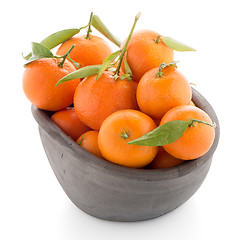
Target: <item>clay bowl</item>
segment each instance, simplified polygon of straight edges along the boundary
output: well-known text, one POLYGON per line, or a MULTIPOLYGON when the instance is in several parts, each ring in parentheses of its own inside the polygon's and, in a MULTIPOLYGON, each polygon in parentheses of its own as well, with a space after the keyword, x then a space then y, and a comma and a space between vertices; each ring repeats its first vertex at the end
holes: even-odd
POLYGON ((195 160, 185 162, 172 168, 155 170, 135 169, 120 166, 98 158, 83 149, 70 138, 66 135, 53 123, 49 117, 51 113, 44 111, 32 106, 32 113, 39 126, 39 132, 43 146, 53 171, 66 194, 70 199, 78 208, 87 213, 98 218, 115 221, 138 221, 150 219, 158 217, 175 209, 187 201, 199 188, 203 182, 209 170, 213 155, 219 142, 219 123, 216 115, 212 107, 200 93, 193 89, 193 100, 196 105, 208 113, 213 121, 217 124, 215 141, 207 154, 195 160))

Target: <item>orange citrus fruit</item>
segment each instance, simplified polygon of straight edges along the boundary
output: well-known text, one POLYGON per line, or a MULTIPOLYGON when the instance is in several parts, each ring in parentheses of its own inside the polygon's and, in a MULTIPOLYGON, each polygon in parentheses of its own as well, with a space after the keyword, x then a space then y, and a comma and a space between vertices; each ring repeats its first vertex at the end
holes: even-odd
POLYGON ((91 130, 93 131, 88 131, 83 134, 77 139, 76 143, 77 143, 83 148, 94 155, 100 158, 104 158, 103 157, 99 149, 98 144, 98 131, 91 130))
POLYGON ((59 80, 68 74, 76 70, 75 66, 67 59, 65 60, 63 68, 58 65, 63 60, 59 59, 49 58, 44 58, 32 62, 27 65, 23 74, 23 89, 26 96, 32 103, 32 104, 41 109, 51 111, 56 111, 61 110, 69 106, 73 103, 73 98, 75 90, 79 83, 81 79, 76 79, 71 81, 65 82, 57 86, 56 85, 59 80))
POLYGON ((152 162, 148 165, 145 167, 148 169, 159 169, 172 167, 180 164, 184 162, 185 161, 176 158, 172 156, 168 153, 165 151, 163 147, 159 147, 158 150, 158 152, 156 156, 152 162))
POLYGON ((95 130, 99 130, 101 125, 105 118, 106 118, 114 112, 124 109, 137 109, 136 94, 136 86, 133 81, 121 80, 119 79, 115 80, 111 72, 105 71, 97 81, 95 75, 88 77, 81 81, 76 90, 74 97, 74 104, 75 110, 80 120, 91 128, 95 130))
POLYGON ((65 109, 54 113, 51 117, 52 121, 63 131, 69 136, 73 138, 75 141, 85 132, 90 130, 91 129, 81 122, 76 113, 73 107, 69 107, 65 109))
MULTIPOLYGON (((173 143, 164 145, 163 147, 168 153, 177 158, 184 160, 190 160, 195 159, 202 156, 207 153, 213 143, 215 136, 215 131, 213 127, 202 123, 194 122, 194 125, 188 126, 186 130, 182 136, 177 140, 173 143)), ((206 122, 212 124, 211 120, 207 113, 200 109, 200 108, 188 105, 183 105, 171 109, 164 115, 160 123, 162 125, 170 121, 177 120, 189 121, 191 119, 195 119, 206 122)))
POLYGON ((75 45, 73 49, 70 54, 70 58, 80 64, 80 67, 84 67, 90 65, 95 65, 102 64, 102 63, 106 57, 112 53, 112 49, 111 48, 106 41, 101 38, 97 36, 90 35, 90 39, 86 39, 86 35, 82 35, 78 36, 75 36, 63 43, 58 49, 56 54, 60 56, 65 55, 72 45, 75 45))
POLYGON ((154 122, 150 117, 140 111, 128 109, 126 110, 121 110, 114 113, 105 119, 100 129, 98 138, 98 142, 100 150, 104 158, 111 162, 121 165, 134 168, 140 168, 145 166, 151 162, 157 154, 157 147, 141 146, 128 144, 129 141, 136 139, 149 132, 156 128, 156 124, 154 122))
POLYGON ((192 93, 190 85, 186 78, 176 69, 171 66, 169 66, 162 69, 162 76, 157 76, 159 69, 158 67, 152 69, 143 75, 138 85, 137 92, 137 101, 141 111, 145 113, 151 117, 155 119, 161 119, 166 112, 172 108, 179 105, 183 105, 187 104, 191 101, 192 93))
MULTIPOLYGON (((159 34, 157 32, 149 30, 140 30, 133 33, 133 34, 128 44, 127 49, 127 62, 132 72, 133 77, 134 81, 139 81, 144 74, 151 69, 159 66, 162 62, 169 63, 173 61, 174 56, 174 52, 171 48, 167 47, 165 43, 161 39, 157 40, 159 34)), ((121 65, 123 72, 125 72, 124 64, 121 65)), ((125 43, 125 41, 122 44, 122 48, 125 43)))

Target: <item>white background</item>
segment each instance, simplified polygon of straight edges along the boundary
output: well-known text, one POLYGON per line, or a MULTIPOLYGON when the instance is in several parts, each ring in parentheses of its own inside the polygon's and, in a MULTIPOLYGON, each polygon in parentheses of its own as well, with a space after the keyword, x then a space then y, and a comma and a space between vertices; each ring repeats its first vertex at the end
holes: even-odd
POLYGON ((0 239, 6 240, 11 239, 37 240, 48 239, 54 240, 97 239, 174 239, 194 240, 203 239, 240 239, 239 226, 240 204, 239 189, 240 177, 239 135, 240 137, 239 122, 240 43, 239 30, 240 17, 239 10, 239 1, 230 0, 226 1, 216 0, 189 1, 185 0, 157 1, 95 1, 91 0, 85 1, 49 1, 23 1, 4 1, 1 5, 0 22, 1 26, 0 49, 0 75, 1 128, 0 201, 0 239), (173 37, 197 49, 197 52, 176 53, 175 59, 180 61, 178 68, 187 77, 189 81, 196 84, 196 89, 202 93, 213 106, 218 116, 221 126, 221 138, 209 173, 204 183, 194 196, 182 206, 170 213, 154 220, 134 223, 119 223, 100 220, 87 215, 73 205, 62 190, 51 169, 41 144, 36 123, 31 114, 30 108, 31 104, 24 96, 21 85, 24 61, 21 56, 22 51, 28 53, 32 41, 40 42, 44 38, 52 33, 62 29, 86 26, 91 11, 100 16, 109 29, 122 40, 126 38, 133 22, 134 16, 140 11, 142 15, 137 24, 136 29, 152 29, 164 35, 173 37))

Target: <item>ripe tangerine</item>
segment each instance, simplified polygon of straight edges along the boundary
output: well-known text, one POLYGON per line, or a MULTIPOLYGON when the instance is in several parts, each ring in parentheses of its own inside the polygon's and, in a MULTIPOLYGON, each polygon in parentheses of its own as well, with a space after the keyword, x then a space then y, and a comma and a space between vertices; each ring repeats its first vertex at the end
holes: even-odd
POLYGON ((91 130, 86 132, 79 137, 76 142, 77 143, 83 148, 94 155, 100 158, 104 158, 103 157, 100 151, 98 144, 98 131, 91 130))
POLYGON ((106 118, 114 112, 124 109, 136 109, 138 108, 136 100, 136 86, 133 81, 121 80, 119 79, 115 80, 111 72, 105 71, 97 81, 95 75, 88 77, 81 81, 77 88, 75 92, 74 99, 74 104, 75 110, 77 114, 81 121, 91 128, 95 130, 99 130, 101 125, 105 118, 106 118))
MULTIPOLYGON (((215 132, 214 127, 207 125, 203 123, 194 122, 194 125, 188 126, 186 130, 182 136, 177 140, 173 143, 164 145, 163 147, 168 153, 177 158, 184 160, 190 160, 195 159, 202 156, 207 153, 213 143, 215 136, 215 132)), ((162 125, 167 122, 175 120, 179 120, 188 121, 191 119, 195 119, 206 122, 212 124, 211 120, 207 113, 200 109, 200 108, 188 105, 183 105, 171 109, 164 115, 160 123, 162 125)))
POLYGON ((73 98, 75 90, 79 83, 81 79, 75 79, 71 81, 63 83, 57 86, 56 85, 59 80, 68 74, 76 70, 75 66, 67 59, 65 60, 63 68, 58 65, 63 60, 52 58, 44 58, 32 62, 27 65, 23 74, 23 80, 22 84, 24 92, 26 96, 32 103, 32 104, 41 109, 51 111, 56 111, 61 110, 69 106, 73 103, 73 98))
POLYGON ((185 161, 176 158, 171 155, 165 151, 163 147, 158 147, 158 152, 156 156, 150 164, 145 167, 148 169, 159 169, 172 167, 180 164, 184 162, 185 161))
POLYGON ((98 142, 100 150, 104 158, 111 162, 121 165, 134 168, 140 168, 145 166, 151 162, 157 154, 158 148, 154 147, 134 145, 129 145, 128 142, 141 136, 153 130, 157 126, 154 122, 150 117, 140 111, 128 109, 115 112, 105 119, 100 129, 98 138, 98 142))
POLYGON ((86 39, 86 35, 82 35, 78 36, 75 36, 63 43, 58 49, 56 54, 60 56, 65 55, 72 45, 75 45, 73 49, 70 54, 70 58, 80 64, 80 67, 84 67, 90 65, 95 65, 102 64, 102 63, 106 57, 112 53, 112 49, 111 48, 106 41, 101 38, 97 36, 90 35, 90 39, 86 39))
POLYGON ((168 66, 162 69, 162 76, 157 76, 160 68, 154 68, 144 74, 139 83, 137 89, 137 101, 141 111, 145 113, 151 117, 155 119, 161 119, 166 112, 172 108, 181 105, 189 104, 191 100, 192 96, 192 92, 190 84, 187 80, 178 70, 171 66, 168 66))
POLYGON ((73 138, 74 142, 75 141, 84 133, 90 130, 91 129, 81 122, 76 113, 73 107, 69 107, 65 109, 54 113, 51 117, 52 121, 63 131, 69 136, 73 138))
MULTIPOLYGON (((140 81, 141 77, 148 71, 153 68, 158 67, 162 62, 169 63, 173 61, 174 56, 174 52, 171 48, 167 47, 165 43, 161 39, 157 40, 159 35, 157 32, 149 30, 141 30, 134 32, 128 44, 127 49, 127 62, 132 72, 133 77, 134 81, 140 81)), ((126 71, 123 63, 121 67, 124 73, 126 71)), ((122 44, 122 48, 124 46, 125 40, 122 44)))

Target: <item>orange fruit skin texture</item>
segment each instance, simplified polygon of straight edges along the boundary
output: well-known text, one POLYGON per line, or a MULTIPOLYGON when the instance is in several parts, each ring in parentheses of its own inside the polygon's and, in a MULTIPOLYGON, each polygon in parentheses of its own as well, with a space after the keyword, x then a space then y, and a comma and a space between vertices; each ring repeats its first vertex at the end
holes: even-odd
POLYGON ((103 157, 101 153, 98 144, 98 131, 90 130, 92 131, 88 131, 79 137, 76 142, 77 143, 79 144, 81 142, 80 146, 89 152, 96 156, 100 158, 104 158, 103 157))
POLYGON ((73 103, 73 98, 75 90, 79 83, 81 79, 76 79, 71 81, 65 82, 57 86, 56 87, 56 83, 63 77, 72 72, 76 70, 75 66, 71 62, 66 59, 63 68, 59 67, 58 64, 62 59, 43 58, 35 61, 27 65, 23 74, 23 79, 22 84, 24 92, 26 96, 32 103, 32 104, 41 109, 51 111, 56 111, 61 110, 67 107, 73 103))
POLYGON ((90 35, 90 39, 85 39, 86 35, 81 35, 79 36, 75 36, 63 43, 59 48, 56 53, 57 55, 61 56, 65 54, 70 49, 72 45, 75 45, 73 49, 70 53, 70 58, 80 64, 80 67, 84 67, 89 65, 93 65, 102 64, 103 60, 109 55, 113 52, 111 48, 106 41, 99 37, 90 35))
POLYGON ((172 167, 180 164, 184 162, 185 161, 176 158, 172 156, 165 151, 163 147, 159 147, 158 150, 158 152, 156 156, 152 162, 148 165, 145 167, 148 169, 159 169, 172 167))
POLYGON ((158 68, 152 69, 143 75, 138 85, 137 92, 137 101, 141 111, 145 113, 151 117, 155 119, 161 119, 166 112, 172 108, 181 105, 187 105, 191 100, 192 96, 192 92, 191 87, 189 83, 185 77, 177 70, 173 67, 168 66, 162 70, 164 76, 157 77, 158 68))
POLYGON ((91 129, 81 122, 76 113, 73 107, 69 107, 69 108, 56 112, 51 116, 52 121, 64 132, 69 136, 75 141, 84 133, 90 130, 91 129))
MULTIPOLYGON (((151 69, 159 66, 162 62, 167 63, 171 63, 174 59, 174 51, 165 45, 165 43, 160 39, 160 43, 156 43, 154 39, 156 39, 159 34, 156 32, 149 30, 139 30, 134 33, 131 38, 127 47, 127 62, 132 72, 133 77, 134 81, 139 81, 144 74, 151 69)), ((121 67, 124 73, 125 71, 124 64, 122 64, 121 67)), ((126 43, 122 42, 122 47, 126 43)))
POLYGON ((156 128, 156 125, 152 119, 148 116, 140 111, 128 109, 129 110, 122 110, 114 113, 104 120, 99 132, 98 141, 99 147, 102 154, 105 159, 111 162, 128 167, 137 168, 141 168, 145 166, 151 162, 157 154, 158 147, 142 146, 127 144, 130 141, 140 137, 156 128), (124 139, 121 135, 125 132, 129 134, 128 139, 124 139))
MULTIPOLYGON (((195 126, 188 127, 184 133, 179 139, 174 142, 170 144, 164 145, 163 147, 168 153, 177 158, 184 160, 190 160, 195 159, 202 156, 207 153, 211 146, 214 140, 215 136, 215 131, 213 127, 200 123, 194 122, 195 126)), ((189 121, 191 118, 204 121, 209 123, 213 123, 212 122, 209 116, 204 111, 197 107, 187 105, 184 105, 173 108, 165 114, 160 123, 162 125, 167 122, 175 120, 180 120, 189 121)))
POLYGON ((96 82, 96 75, 88 77, 81 81, 81 82, 77 88, 74 97, 74 104, 75 110, 77 114, 81 121, 91 128, 95 130, 99 130, 101 125, 105 118, 106 118, 114 112, 119 110, 126 109, 137 109, 136 94, 136 86, 133 81, 121 80, 115 80, 110 72, 104 72, 100 78, 96 82))

